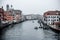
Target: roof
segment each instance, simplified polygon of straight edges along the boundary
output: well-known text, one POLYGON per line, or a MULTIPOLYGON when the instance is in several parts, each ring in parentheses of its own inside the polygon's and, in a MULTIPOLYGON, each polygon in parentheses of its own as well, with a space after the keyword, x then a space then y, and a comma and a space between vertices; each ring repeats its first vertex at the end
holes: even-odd
POLYGON ((13 10, 8 10, 13 13, 14 12, 16 14, 21 14, 23 12, 21 10, 17 10, 11 9, 13 10))
POLYGON ((48 11, 44 13, 44 16, 51 15, 60 15, 60 11, 48 11))

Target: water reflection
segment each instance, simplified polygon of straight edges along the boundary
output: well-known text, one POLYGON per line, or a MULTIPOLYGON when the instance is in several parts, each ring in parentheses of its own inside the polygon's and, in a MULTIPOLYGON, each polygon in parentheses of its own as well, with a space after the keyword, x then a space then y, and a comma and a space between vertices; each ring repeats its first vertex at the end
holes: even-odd
POLYGON ((40 24, 39 25, 37 20, 34 20, 34 24, 33 21, 29 20, 31 21, 26 21, 22 23, 18 24, 17 24, 13 26, 12 25, 7 28, 6 28, 2 31, 0 30, 1 31, 0 36, 0 40, 3 40, 1 39, 6 40, 60 40, 60 34, 58 34, 54 32, 49 29, 50 30, 44 30, 41 28, 39 28, 40 24), (38 28, 38 30, 33 29, 37 26, 38 28))

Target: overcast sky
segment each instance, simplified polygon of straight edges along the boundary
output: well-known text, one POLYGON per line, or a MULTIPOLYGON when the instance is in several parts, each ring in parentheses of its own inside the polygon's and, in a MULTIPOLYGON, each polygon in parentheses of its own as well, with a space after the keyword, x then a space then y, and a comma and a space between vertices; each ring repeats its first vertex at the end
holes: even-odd
POLYGON ((60 10, 60 0, 0 0, 0 7, 3 6, 4 6, 4 9, 6 9, 6 4, 12 5, 10 4, 12 4, 14 9, 17 9, 22 10, 23 14, 39 14, 43 15, 44 12, 50 10, 60 10))

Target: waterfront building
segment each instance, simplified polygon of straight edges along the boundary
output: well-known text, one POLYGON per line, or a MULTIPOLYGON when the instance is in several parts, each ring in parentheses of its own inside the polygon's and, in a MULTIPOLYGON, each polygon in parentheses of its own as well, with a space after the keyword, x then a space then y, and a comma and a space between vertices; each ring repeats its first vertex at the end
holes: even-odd
POLYGON ((21 21, 25 21, 26 20, 26 16, 24 15, 22 15, 21 21))
POLYGON ((31 15, 26 15, 26 19, 29 20, 33 19, 32 18, 31 15))
POLYGON ((4 22, 4 11, 3 7, 1 8, 0 9, 0 26, 2 23, 3 20, 4 22))
POLYGON ((31 20, 35 20, 33 19, 37 20, 35 19, 40 19, 41 15, 35 14, 28 14, 27 16, 26 14, 26 19, 31 20))
POLYGON ((8 11, 11 16, 11 19, 13 17, 14 18, 13 21, 16 22, 20 22, 22 18, 22 11, 20 10, 15 10, 13 7, 13 5, 8 6, 10 5, 6 5, 6 11, 8 11))
POLYGON ((4 19, 5 23, 6 21, 9 22, 10 25, 13 21, 14 17, 13 17, 11 12, 7 11, 4 11, 4 17, 5 21, 4 19))
POLYGON ((44 16, 44 20, 47 25, 53 25, 60 22, 60 11, 48 11, 46 12, 45 12, 43 16, 44 16))
POLYGON ((14 17, 14 22, 20 22, 22 18, 22 11, 20 10, 10 9, 9 12, 11 12, 13 17, 14 17))

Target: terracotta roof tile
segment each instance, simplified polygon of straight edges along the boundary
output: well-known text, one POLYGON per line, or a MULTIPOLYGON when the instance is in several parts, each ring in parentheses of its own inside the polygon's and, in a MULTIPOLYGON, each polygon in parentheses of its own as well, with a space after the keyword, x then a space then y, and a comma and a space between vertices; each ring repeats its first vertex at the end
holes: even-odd
POLYGON ((44 16, 51 15, 60 15, 60 11, 48 11, 44 13, 44 16))

